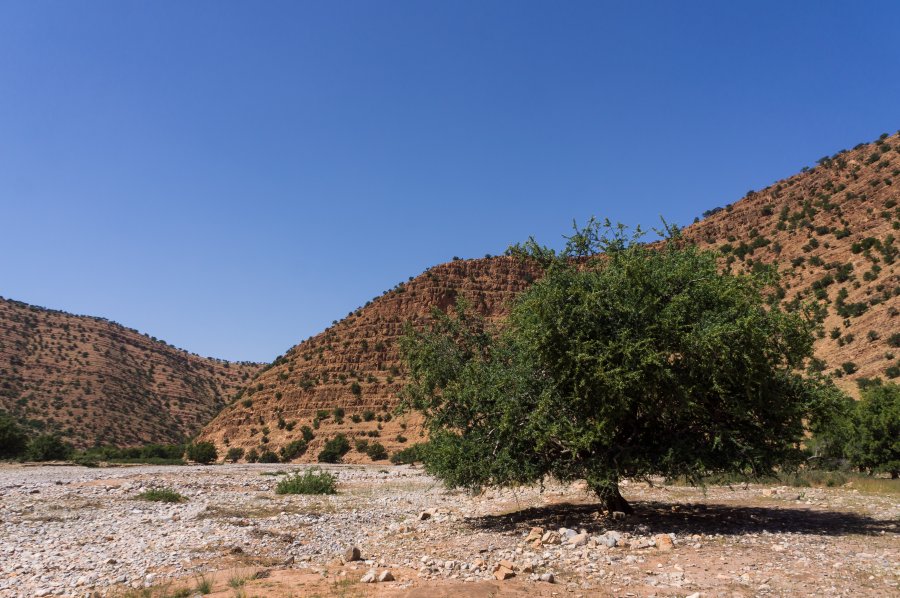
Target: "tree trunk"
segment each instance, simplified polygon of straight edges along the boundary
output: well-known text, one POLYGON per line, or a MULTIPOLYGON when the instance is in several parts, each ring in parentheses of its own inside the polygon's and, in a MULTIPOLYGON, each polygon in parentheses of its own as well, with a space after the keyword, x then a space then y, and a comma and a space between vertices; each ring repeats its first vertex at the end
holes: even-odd
POLYGON ((613 481, 594 486, 592 489, 598 497, 604 504, 607 510, 611 513, 618 511, 627 514, 631 514, 635 511, 619 492, 618 483, 613 481))

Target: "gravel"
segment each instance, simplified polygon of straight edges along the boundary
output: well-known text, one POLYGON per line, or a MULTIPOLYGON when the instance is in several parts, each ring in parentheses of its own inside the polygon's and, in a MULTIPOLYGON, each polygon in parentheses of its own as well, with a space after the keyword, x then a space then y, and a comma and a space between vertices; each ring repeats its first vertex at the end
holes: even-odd
POLYGON ((900 510, 895 495, 867 495, 851 489, 796 489, 753 486, 701 489, 625 484, 622 492, 639 507, 637 515, 618 522, 602 515, 580 485, 493 491, 476 496, 447 490, 416 467, 328 466, 339 478, 337 496, 283 496, 273 493, 279 474, 306 466, 230 465, 205 467, 133 467, 109 468, 0 466, 0 596, 105 596, 115 589, 147 587, 247 564, 277 569, 325 570, 356 565, 341 558, 358 546, 364 571, 376 572, 375 583, 389 583, 401 588, 439 582, 477 582, 549 584, 587 594, 699 595, 897 595, 900 557, 896 524, 900 510), (179 503, 146 502, 135 498, 144 490, 166 487, 188 499, 179 503))

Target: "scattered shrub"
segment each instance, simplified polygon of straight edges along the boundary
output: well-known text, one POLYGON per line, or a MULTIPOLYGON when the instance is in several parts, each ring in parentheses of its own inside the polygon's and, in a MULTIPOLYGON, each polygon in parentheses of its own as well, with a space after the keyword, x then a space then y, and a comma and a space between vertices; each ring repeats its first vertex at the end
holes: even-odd
POLYGON ((350 443, 342 433, 327 441, 323 450, 319 453, 317 458, 319 462, 328 463, 337 463, 341 462, 342 458, 350 449, 350 443))
POLYGON ((278 455, 266 447, 259 455, 258 460, 259 463, 278 463, 281 461, 278 455))
POLYGON ((301 433, 304 441, 308 443, 315 437, 314 432, 309 426, 305 425, 301 427, 301 433))
POLYGON ((279 452, 282 461, 287 462, 291 461, 303 455, 307 449, 307 444, 302 438, 291 442, 286 445, 282 446, 279 452))
POLYGON ((231 447, 227 452, 225 459, 227 461, 234 463, 238 462, 244 455, 244 449, 239 447, 231 447))
POLYGON ((202 464, 209 464, 213 462, 218 458, 218 454, 214 444, 210 442, 198 442, 200 443, 189 444, 186 450, 187 458, 192 461, 202 464))
POLYGON ((72 447, 55 434, 45 434, 34 437, 28 442, 25 454, 26 459, 32 461, 40 461, 67 460, 72 453, 72 447))
POLYGON ((26 434, 10 416, 0 413, 0 458, 14 458, 18 457, 24 453, 28 444, 28 439, 26 434))
POLYGON ((366 454, 371 460, 376 461, 383 460, 388 458, 388 454, 384 446, 377 442, 372 442, 374 443, 369 444, 366 450, 366 454))
POLYGON ((396 465, 407 464, 412 464, 416 462, 422 462, 424 459, 424 451, 425 445, 422 443, 416 443, 394 454, 390 458, 391 463, 396 465))
POLYGON ((336 478, 333 474, 316 469, 311 469, 302 474, 297 473, 292 476, 286 477, 279 481, 275 490, 277 494, 324 494, 331 495, 336 494, 336 478))
POLYGON ((153 489, 147 490, 137 495, 136 498, 142 500, 154 502, 175 503, 183 502, 187 500, 183 495, 169 488, 155 488, 153 489))

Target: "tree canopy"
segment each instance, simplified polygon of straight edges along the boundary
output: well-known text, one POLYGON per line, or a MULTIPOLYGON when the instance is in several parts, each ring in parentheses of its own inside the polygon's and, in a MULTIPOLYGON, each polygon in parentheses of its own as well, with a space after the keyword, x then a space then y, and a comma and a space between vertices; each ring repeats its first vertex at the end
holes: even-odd
POLYGON ((720 271, 715 253, 684 245, 675 231, 667 228, 665 240, 655 247, 637 242, 641 233, 591 220, 587 227, 577 230, 560 253, 531 241, 508 252, 543 265, 544 276, 517 299, 506 322, 495 331, 461 302, 451 314, 435 312, 433 323, 425 331, 408 328, 401 346, 411 376, 405 391, 406 404, 423 412, 430 435, 425 467, 452 486, 469 487, 531 483, 549 476, 561 480, 584 479, 610 510, 631 511, 617 489, 620 478, 656 475, 698 477, 713 472, 741 472, 759 476, 800 457, 799 445, 812 404, 821 396, 821 385, 797 373, 812 352, 814 317, 765 305, 761 275, 736 275, 720 271))

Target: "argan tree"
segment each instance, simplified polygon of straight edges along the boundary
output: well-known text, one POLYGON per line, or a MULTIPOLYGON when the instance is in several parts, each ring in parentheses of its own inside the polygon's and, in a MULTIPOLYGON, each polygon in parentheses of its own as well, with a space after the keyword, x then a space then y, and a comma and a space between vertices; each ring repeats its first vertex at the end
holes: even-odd
POLYGON ((631 511, 617 488, 622 477, 685 476, 694 480, 712 472, 738 472, 759 476, 797 458, 805 419, 821 387, 797 373, 811 353, 815 322, 801 313, 787 313, 763 300, 766 282, 754 276, 722 273, 714 253, 683 245, 675 230, 667 228, 665 240, 655 247, 638 243, 640 233, 591 220, 586 228, 577 230, 560 253, 530 241, 507 252, 542 265, 544 276, 517 299, 506 322, 495 331, 460 303, 451 315, 435 310, 433 322, 425 331, 408 327, 400 346, 411 378, 404 391, 406 405, 423 412, 431 439, 424 454, 427 469, 453 487, 511 486, 551 477, 563 481, 583 478, 610 511, 631 511))

